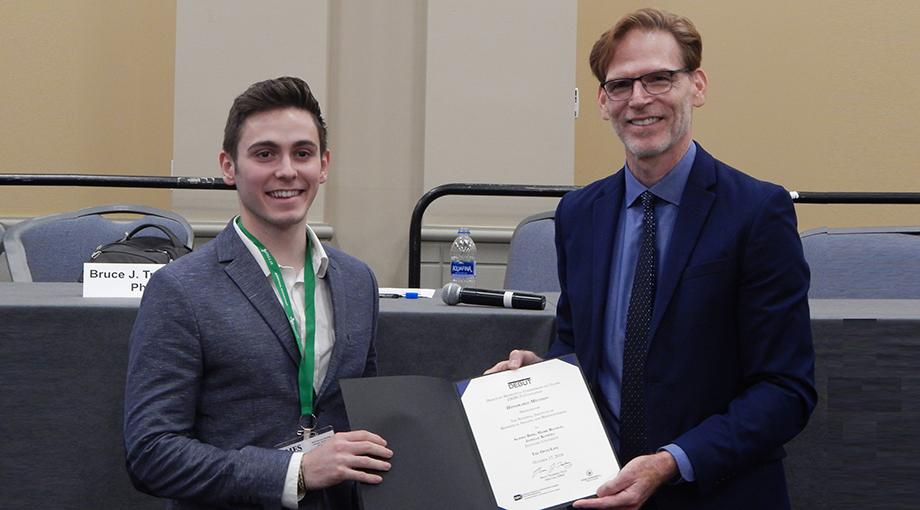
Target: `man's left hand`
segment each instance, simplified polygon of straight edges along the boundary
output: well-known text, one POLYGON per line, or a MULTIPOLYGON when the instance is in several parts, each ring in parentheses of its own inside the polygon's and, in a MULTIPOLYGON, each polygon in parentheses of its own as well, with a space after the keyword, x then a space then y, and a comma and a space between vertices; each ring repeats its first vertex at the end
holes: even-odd
POLYGON ((640 456, 627 463, 616 476, 599 487, 596 499, 585 499, 574 502, 573 508, 589 508, 635 510, 639 508, 657 489, 661 485, 674 478, 678 473, 678 468, 676 462, 669 452, 662 451, 655 454, 640 456))

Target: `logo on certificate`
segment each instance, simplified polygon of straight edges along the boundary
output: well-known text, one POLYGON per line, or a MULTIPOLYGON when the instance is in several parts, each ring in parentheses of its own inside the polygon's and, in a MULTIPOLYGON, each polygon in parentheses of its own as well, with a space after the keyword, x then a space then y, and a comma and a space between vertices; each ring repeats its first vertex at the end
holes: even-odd
POLYGON ((507 385, 509 389, 512 389, 525 386, 530 385, 532 379, 526 378, 508 382, 507 385))

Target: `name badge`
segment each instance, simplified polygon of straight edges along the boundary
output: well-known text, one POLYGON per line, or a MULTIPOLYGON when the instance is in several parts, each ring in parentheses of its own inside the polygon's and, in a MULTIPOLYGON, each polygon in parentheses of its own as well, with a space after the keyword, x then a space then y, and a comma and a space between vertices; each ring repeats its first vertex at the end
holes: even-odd
POLYGON ((314 430, 297 437, 293 439, 277 445, 276 449, 286 451, 306 453, 320 446, 329 440, 334 436, 334 431, 331 425, 318 430, 314 430))
POLYGON ((83 278, 83 297, 136 298, 141 298, 151 275, 164 265, 160 264, 134 264, 112 263, 84 263, 83 278))

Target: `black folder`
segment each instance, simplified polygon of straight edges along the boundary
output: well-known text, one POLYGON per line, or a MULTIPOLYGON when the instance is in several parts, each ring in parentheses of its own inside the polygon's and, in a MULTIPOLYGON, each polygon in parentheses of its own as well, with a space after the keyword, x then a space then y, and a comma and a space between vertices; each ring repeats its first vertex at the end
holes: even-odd
MULTIPOLYGON (((388 376, 382 377, 340 380, 340 384, 351 430, 369 430, 383 437, 394 452, 390 471, 382 473, 383 481, 380 485, 358 484, 364 510, 467 510, 494 509, 498 507, 460 398, 468 381, 454 383, 440 378, 423 376, 388 376)), ((555 510, 570 508, 569 501, 546 509, 555 510)), ((573 355, 565 357, 568 362, 578 365, 573 355)))

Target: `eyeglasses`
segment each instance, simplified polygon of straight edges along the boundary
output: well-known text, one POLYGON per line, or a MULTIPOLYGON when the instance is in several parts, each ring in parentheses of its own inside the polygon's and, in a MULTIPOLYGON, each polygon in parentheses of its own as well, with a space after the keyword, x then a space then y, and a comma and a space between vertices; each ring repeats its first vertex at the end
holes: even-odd
POLYGON ((672 89, 674 81, 674 75, 683 72, 690 72, 689 68, 674 70, 663 70, 651 72, 635 78, 620 78, 608 80, 601 84, 601 86, 610 100, 621 101, 630 99, 633 94, 634 82, 639 81, 646 92, 651 95, 659 95, 667 93, 672 89))

